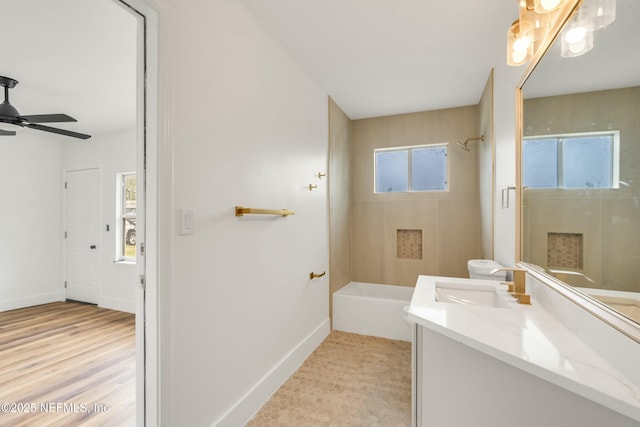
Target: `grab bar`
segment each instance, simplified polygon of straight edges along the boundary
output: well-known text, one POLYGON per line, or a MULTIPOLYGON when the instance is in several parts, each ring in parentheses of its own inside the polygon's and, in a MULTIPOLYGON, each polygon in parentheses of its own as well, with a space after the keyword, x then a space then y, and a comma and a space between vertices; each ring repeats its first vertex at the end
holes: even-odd
POLYGON ((296 214, 293 210, 284 209, 278 210, 268 209, 248 208, 240 206, 235 206, 235 216, 242 216, 246 214, 253 214, 276 215, 280 215, 284 217, 296 214))
POLYGON ((505 187, 501 190, 502 202, 502 206, 501 204, 502 209, 508 209, 510 206, 510 201, 509 194, 511 190, 516 190, 516 186, 507 186, 509 187, 505 187), (505 199, 505 195, 506 193, 506 197, 505 199))

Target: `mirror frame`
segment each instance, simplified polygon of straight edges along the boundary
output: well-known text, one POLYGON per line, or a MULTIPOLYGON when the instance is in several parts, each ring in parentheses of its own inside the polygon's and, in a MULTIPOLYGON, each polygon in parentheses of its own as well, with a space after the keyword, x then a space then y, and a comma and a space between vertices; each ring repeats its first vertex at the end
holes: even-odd
POLYGON ((516 198, 518 202, 516 206, 516 257, 518 266, 527 270, 533 277, 539 281, 636 342, 640 344, 640 325, 615 310, 591 297, 577 290, 548 273, 539 267, 522 260, 523 250, 522 234, 523 214, 522 157, 522 145, 524 125, 523 106, 524 99, 523 92, 524 85, 531 74, 558 37, 563 27, 572 17, 582 4, 583 0, 568 0, 558 14, 557 21, 547 35, 541 42, 532 60, 527 67, 519 82, 515 92, 516 103, 516 198))

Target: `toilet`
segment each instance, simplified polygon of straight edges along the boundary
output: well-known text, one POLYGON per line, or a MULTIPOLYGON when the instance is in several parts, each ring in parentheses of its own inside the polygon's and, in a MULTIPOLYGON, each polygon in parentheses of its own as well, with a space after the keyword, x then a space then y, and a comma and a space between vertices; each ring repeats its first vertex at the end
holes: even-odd
POLYGON ((468 261, 467 266, 468 266, 469 276, 472 279, 479 279, 488 280, 505 281, 507 272, 505 271, 499 271, 492 275, 490 274, 492 270, 503 267, 502 265, 493 260, 479 259, 473 259, 468 261))

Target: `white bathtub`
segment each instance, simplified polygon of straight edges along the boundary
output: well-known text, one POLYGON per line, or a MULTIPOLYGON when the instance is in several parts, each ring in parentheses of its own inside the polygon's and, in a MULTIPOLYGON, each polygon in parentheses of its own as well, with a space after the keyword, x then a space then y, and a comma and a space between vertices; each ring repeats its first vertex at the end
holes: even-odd
POLYGON ((640 323, 640 293, 634 292, 620 291, 599 289, 587 288, 577 288, 588 295, 604 303, 635 321, 640 323))
POLYGON ((333 329, 342 331, 407 341, 411 341, 411 327, 405 320, 404 306, 409 305, 415 288, 402 286, 376 284, 357 282, 352 282, 333 293, 333 329))

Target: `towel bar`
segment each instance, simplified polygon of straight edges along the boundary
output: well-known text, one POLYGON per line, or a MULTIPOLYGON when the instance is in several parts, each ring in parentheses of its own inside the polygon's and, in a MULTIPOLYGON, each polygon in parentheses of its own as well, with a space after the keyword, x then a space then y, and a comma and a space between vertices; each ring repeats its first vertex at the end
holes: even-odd
POLYGON ((296 214, 293 210, 284 209, 278 210, 268 209, 248 208, 240 206, 235 206, 235 216, 242 216, 246 214, 257 214, 276 215, 280 215, 284 217, 296 214))

